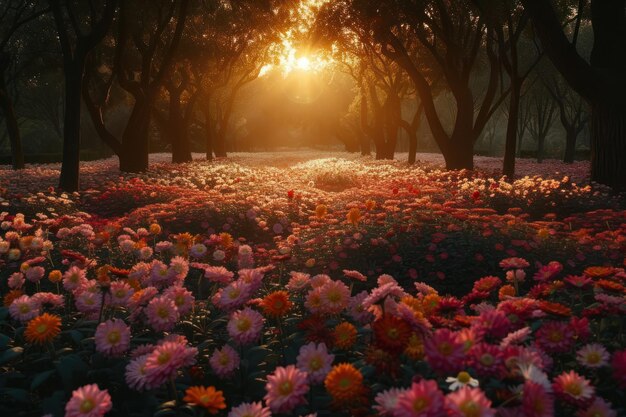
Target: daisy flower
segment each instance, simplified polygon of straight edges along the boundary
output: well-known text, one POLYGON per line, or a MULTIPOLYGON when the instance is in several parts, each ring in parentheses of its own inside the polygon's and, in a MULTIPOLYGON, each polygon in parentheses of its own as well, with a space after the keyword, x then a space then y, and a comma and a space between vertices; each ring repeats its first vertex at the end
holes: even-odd
POLYGON ((215 349, 209 360, 212 370, 221 378, 226 378, 231 377, 235 370, 239 368, 240 362, 239 354, 229 345, 225 345, 220 349, 215 349))
POLYGON ((324 383, 326 389, 333 399, 338 402, 344 402, 354 401, 363 391, 363 374, 351 364, 345 363, 335 365, 325 378, 324 383))
POLYGON ((523 386, 522 391, 522 405, 523 415, 526 417, 554 417, 554 400, 549 392, 541 385, 530 381, 526 381, 523 386))
POLYGON ((573 371, 568 372, 564 372, 555 378, 553 382, 553 389, 556 395, 562 400, 575 406, 581 407, 590 404, 593 400, 595 396, 595 388, 591 385, 590 381, 573 371))
POLYGON ((456 391, 449 393, 446 397, 446 401, 449 417, 495 417, 496 411, 491 406, 491 401, 488 399, 480 388, 472 388, 465 386, 456 391))
POLYGON ((188 347, 182 343, 174 342, 164 342, 155 348, 153 352, 147 356, 145 365, 146 385, 147 388, 155 388, 160 386, 176 375, 181 368, 195 364, 198 351, 196 347, 188 347))
POLYGON ((168 331, 173 328, 180 317, 179 311, 174 302, 170 297, 164 295, 152 299, 148 304, 144 311, 147 319, 147 323, 156 331, 168 331))
POLYGON ((46 313, 43 314, 29 321, 24 332, 24 336, 27 342, 32 343, 40 344, 40 345, 51 342, 54 338, 58 336, 61 330, 61 318, 58 316, 46 313))
POLYGON ((460 371, 456 377, 447 377, 445 381, 446 383, 450 384, 449 388, 452 392, 464 386, 477 387, 479 386, 479 381, 471 377, 469 373, 465 371, 460 371))
POLYGON ((9 307, 9 312, 12 318, 19 321, 24 322, 30 320, 39 315, 40 311, 40 305, 34 300, 30 297, 26 295, 23 295, 13 300, 9 307))
POLYGON ((193 386, 186 389, 183 401, 189 404, 206 409, 209 414, 217 414, 221 410, 226 408, 226 405, 222 390, 216 390, 213 386, 208 387, 198 386, 193 386))
POLYGON ((249 307, 237 311, 232 314, 227 324, 227 330, 231 338, 236 342, 241 345, 249 344, 255 341, 260 337, 263 326, 265 320, 261 314, 249 307))
POLYGON ((437 417, 444 414, 444 395, 439 389, 436 381, 430 380, 422 380, 417 383, 413 383, 409 389, 402 392, 397 396, 397 403, 394 412, 394 417, 437 417))
POLYGON ((600 397, 596 397, 593 403, 586 409, 577 411, 576 417, 618 417, 616 411, 612 409, 612 405, 600 397))
POLYGON ((253 402, 249 403, 243 403, 237 406, 232 408, 228 414, 228 417, 271 417, 271 410, 267 407, 263 407, 263 404, 260 402, 253 402))

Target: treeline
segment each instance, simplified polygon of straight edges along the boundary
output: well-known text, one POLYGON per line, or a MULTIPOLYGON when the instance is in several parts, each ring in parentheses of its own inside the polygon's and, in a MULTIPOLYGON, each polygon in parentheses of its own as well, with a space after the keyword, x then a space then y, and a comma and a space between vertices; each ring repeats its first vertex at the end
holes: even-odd
MULTIPOLYGON (((298 33, 303 17, 297 13, 299 2, 276 0, 1 0, 0 5, 0 111, 6 129, 0 133, 10 144, 13 168, 24 167, 22 135, 33 127, 24 121, 35 120, 47 127, 46 138, 63 143, 60 188, 78 190, 82 130, 88 121, 97 139, 119 158, 122 171, 137 172, 147 170, 152 133, 156 128, 175 162, 191 161, 192 137, 202 136, 207 158, 225 155, 243 90, 260 76, 262 68, 276 59, 271 49, 291 29, 310 50, 322 50, 333 59, 334 69, 353 81, 352 103, 328 122, 329 128, 351 151, 374 152, 377 158, 393 158, 400 136, 408 137, 409 162, 415 162, 419 131, 427 128, 450 169, 472 168, 475 147, 492 147, 498 124, 503 124, 505 135, 503 172, 513 179, 516 156, 523 150, 522 138, 532 137, 541 160, 550 127, 558 121, 565 132, 564 161, 572 162, 582 129, 589 130, 593 180, 623 190, 626 185, 626 106, 622 97, 626 86, 626 0, 385 0, 341 0, 321 2, 310 31, 298 33)), ((340 97, 327 95, 340 112, 340 97)), ((282 118, 268 113, 266 119, 280 124, 282 118)))

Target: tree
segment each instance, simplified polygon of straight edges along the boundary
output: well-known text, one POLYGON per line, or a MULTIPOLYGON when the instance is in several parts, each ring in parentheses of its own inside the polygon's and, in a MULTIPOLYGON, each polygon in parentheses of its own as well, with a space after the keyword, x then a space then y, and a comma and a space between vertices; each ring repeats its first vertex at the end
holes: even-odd
POLYGON ((47 8, 40 7, 36 1, 20 0, 5 0, 0 7, 0 108, 6 125, 11 151, 13 169, 20 169, 24 168, 24 159, 18 120, 14 108, 7 84, 8 71, 13 62, 14 52, 10 50, 11 44, 19 30, 28 23, 33 21, 49 11, 47 8))
POLYGON ((113 0, 93 1, 49 0, 50 5, 56 25, 63 58, 65 89, 64 135, 62 164, 59 184, 60 188, 69 191, 79 190, 80 131, 81 123, 81 107, 82 85, 85 68, 85 63, 88 55, 106 35, 112 23, 115 12, 117 1, 113 0))
POLYGON ((540 85, 539 87, 535 88, 531 95, 525 101, 527 107, 526 112, 530 113, 530 117, 529 121, 528 130, 531 136, 537 143, 537 162, 542 163, 544 156, 545 141, 550 130, 553 124, 557 106, 555 101, 544 87, 540 85))
POLYGON ((626 21, 626 0, 592 0, 590 11, 594 37, 592 50, 589 61, 583 58, 565 33, 553 2, 542 0, 521 0, 531 18, 537 34, 547 55, 569 84, 591 106, 591 180, 608 185, 617 190, 626 190, 626 105, 624 99, 626 92, 626 21))
POLYGON ((96 130, 101 138, 119 158, 120 170, 128 172, 142 172, 148 169, 150 123, 155 101, 168 74, 175 64, 175 57, 184 30, 189 8, 189 0, 137 0, 123 3, 119 15, 114 43, 115 47, 112 70, 107 79, 98 78, 94 69, 98 61, 92 62, 83 96, 96 130), (123 132, 119 139, 106 128, 103 113, 114 80, 135 100, 123 132), (92 97, 92 84, 97 84, 96 94, 100 101, 92 97))

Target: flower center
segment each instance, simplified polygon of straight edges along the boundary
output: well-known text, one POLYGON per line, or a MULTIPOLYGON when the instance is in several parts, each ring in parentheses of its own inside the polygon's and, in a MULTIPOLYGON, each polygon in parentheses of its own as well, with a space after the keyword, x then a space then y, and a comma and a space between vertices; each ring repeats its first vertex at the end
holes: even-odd
POLYGON ((322 361, 319 359, 321 358, 313 358, 310 363, 309 366, 311 369, 311 370, 315 371, 319 370, 322 366, 322 361))
POLYGON ((565 385, 565 392, 575 397, 581 396, 582 392, 582 388, 579 383, 573 382, 572 382, 565 385))
POLYGON ((116 330, 114 330, 109 333, 107 337, 108 342, 112 344, 116 344, 120 341, 121 337, 120 332, 116 330))
POLYGON ((464 371, 462 371, 457 375, 457 379, 460 383, 465 384, 469 383, 471 379, 471 378, 470 374, 464 371))
POLYGON ((421 397, 416 399, 413 403, 413 411, 417 412, 421 412, 422 411, 428 406, 428 401, 423 397, 421 397))
POLYGON ((392 339, 397 339, 399 336, 400 331, 396 328, 390 328, 387 332, 388 337, 392 339))
POLYGON ((460 409, 466 417, 479 417, 481 413, 480 405, 475 402, 471 400, 468 401, 464 403, 459 407, 460 409))
POLYGON ((89 412, 94 409, 95 405, 94 401, 93 401, 90 399, 86 399, 81 403, 80 407, 80 411, 83 413, 85 413, 89 412))
POLYGON ((164 352, 160 353, 157 359, 158 362, 161 366, 169 361, 171 356, 169 352, 164 352))
POLYGON ((242 332, 244 332, 250 329, 251 328, 251 324, 250 320, 246 319, 240 319, 237 323, 237 329, 242 332))
POLYGON ((563 339, 563 335, 560 331, 554 330, 549 333, 548 338, 551 342, 558 342, 562 340, 563 339))
POLYGON ((167 308, 165 307, 160 307, 159 309, 158 307, 157 314, 158 316, 163 319, 167 318, 169 316, 169 312, 167 308))
POLYGON ((28 313, 30 310, 30 308, 28 304, 21 304, 19 308, 20 313, 28 313))
POLYGON ((48 327, 47 325, 42 323, 43 324, 39 324, 36 328, 37 333, 41 334, 45 333, 48 329, 48 327))
POLYGON ((492 355, 487 353, 481 356, 481 363, 486 366, 489 366, 493 364, 494 363, 494 359, 492 355))
POLYGON ((597 352, 589 352, 587 356, 587 362, 590 364, 597 364, 601 361, 601 357, 599 353, 597 352))
POLYGON ((292 383, 289 381, 285 381, 279 385, 279 393, 282 395, 287 395, 291 393, 293 389, 292 383))
POLYGON ((440 353, 446 356, 450 355, 452 352, 452 345, 449 343, 447 342, 443 342, 439 345, 439 349, 438 349, 440 353))

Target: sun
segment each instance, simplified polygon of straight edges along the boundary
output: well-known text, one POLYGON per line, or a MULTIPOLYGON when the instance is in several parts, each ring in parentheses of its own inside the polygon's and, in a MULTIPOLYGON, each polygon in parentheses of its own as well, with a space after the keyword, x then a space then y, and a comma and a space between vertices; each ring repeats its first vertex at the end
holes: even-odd
POLYGON ((306 56, 304 56, 297 59, 295 67, 300 70, 304 71, 308 71, 312 69, 312 65, 311 60, 306 56))

